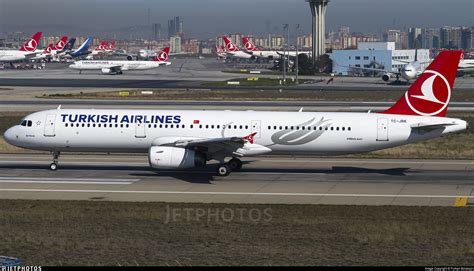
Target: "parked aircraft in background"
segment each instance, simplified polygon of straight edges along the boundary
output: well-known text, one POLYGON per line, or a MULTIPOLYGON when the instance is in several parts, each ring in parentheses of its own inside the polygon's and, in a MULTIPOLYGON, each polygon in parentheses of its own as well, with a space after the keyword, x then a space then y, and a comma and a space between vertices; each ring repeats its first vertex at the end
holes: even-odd
POLYGON ((225 43, 226 51, 226 55, 230 57, 240 58, 247 59, 255 58, 255 57, 248 53, 242 51, 235 45, 232 42, 227 36, 223 36, 223 37, 225 43))
POLYGON ((38 52, 36 52, 39 41, 41 39, 42 33, 43 32, 36 32, 30 39, 26 41, 22 47, 18 50, 0 50, 0 62, 12 62, 25 60, 33 57, 37 55, 38 52))
POLYGON ((60 152, 89 152, 148 153, 148 159, 151 167, 161 169, 182 169, 205 166, 207 161, 218 160, 217 175, 226 176, 242 167, 241 157, 266 154, 285 155, 303 154, 316 155, 337 155, 372 151, 404 145, 438 137, 467 129, 468 125, 466 121, 455 118, 447 118, 446 114, 462 51, 443 51, 437 57, 398 101, 390 108, 380 113, 307 112, 237 111, 160 110, 68 109, 59 108, 52 110, 42 111, 27 115, 19 124, 7 130, 4 135, 7 142, 18 147, 53 152, 53 162, 50 166, 51 171, 57 169, 60 152))
POLYGON ((102 73, 107 74, 115 75, 116 74, 121 74, 125 71, 130 70, 145 70, 158 68, 158 67, 172 64, 168 60, 169 47, 165 47, 161 52, 156 58, 151 61, 127 61, 105 60, 83 60, 75 62, 69 66, 71 69, 80 70, 78 71, 87 70, 101 70, 102 73))
POLYGON ((53 44, 54 43, 50 43, 43 51, 43 52, 29 59, 34 60, 43 60, 51 57, 52 56, 53 44))
POLYGON ((91 53, 90 49, 89 51, 91 45, 93 42, 93 37, 89 37, 75 50, 71 51, 67 53, 67 55, 73 58, 76 58, 87 55, 91 53))

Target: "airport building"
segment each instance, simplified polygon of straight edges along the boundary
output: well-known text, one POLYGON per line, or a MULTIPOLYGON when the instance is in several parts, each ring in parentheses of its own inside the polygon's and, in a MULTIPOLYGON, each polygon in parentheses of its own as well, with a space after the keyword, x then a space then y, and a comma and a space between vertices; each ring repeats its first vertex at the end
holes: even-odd
MULTIPOLYGON (((351 50, 333 50, 333 52, 329 55, 333 62, 333 68, 332 72, 336 74, 345 75, 351 74, 353 69, 350 67, 359 67, 384 69, 388 71, 396 72, 407 63, 415 60, 415 49, 405 50, 397 50, 395 46, 395 42, 359 42, 357 49, 351 50)), ((422 63, 428 63, 430 60, 430 53, 428 49, 418 49, 418 60, 422 63)))

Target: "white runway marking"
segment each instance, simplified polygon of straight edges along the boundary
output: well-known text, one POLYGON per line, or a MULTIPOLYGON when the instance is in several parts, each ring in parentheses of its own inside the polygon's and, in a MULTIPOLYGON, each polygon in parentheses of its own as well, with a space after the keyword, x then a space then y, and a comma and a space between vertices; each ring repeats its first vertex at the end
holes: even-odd
POLYGON ((407 198, 457 198, 459 197, 474 198, 474 195, 426 195, 394 194, 342 194, 320 193, 275 193, 253 192, 208 192, 200 191, 202 192, 179 191, 143 191, 135 190, 137 191, 129 190, 76 190, 54 189, 0 189, 0 191, 11 192, 55 192, 78 193, 112 193, 135 194, 165 194, 198 195, 231 195, 254 196, 309 196, 332 197, 374 197, 407 198))
POLYGON ((44 184, 131 184, 135 182, 139 181, 139 179, 112 179, 90 178, 49 178, 27 177, 0 177, 0 183, 26 183, 33 184, 31 183, 44 184))

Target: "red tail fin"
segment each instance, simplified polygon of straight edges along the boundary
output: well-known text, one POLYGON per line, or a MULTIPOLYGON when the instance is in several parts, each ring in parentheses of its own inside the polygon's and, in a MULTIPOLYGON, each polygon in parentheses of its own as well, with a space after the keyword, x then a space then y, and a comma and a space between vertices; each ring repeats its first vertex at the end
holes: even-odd
POLYGON ((437 116, 441 117, 446 116, 446 113, 451 95, 452 88, 454 83, 460 59, 463 57, 463 51, 442 51, 406 92, 403 97, 398 100, 393 106, 382 113, 387 114, 415 115, 432 116, 437 116))
POLYGON ((50 43, 47 48, 44 49, 43 54, 51 54, 51 52, 53 48, 53 43, 50 43))
POLYGON ((36 32, 32 37, 32 38, 25 42, 23 46, 20 50, 21 51, 32 52, 36 50, 37 46, 42 35, 42 32, 36 32))
POLYGON ((56 44, 54 48, 56 50, 62 50, 64 47, 67 41, 68 36, 63 36, 56 44))
POLYGON ((223 36, 224 41, 226 46, 227 51, 232 52, 240 51, 239 48, 237 48, 227 36, 223 36))
POLYGON ((257 51, 257 49, 254 44, 250 42, 250 40, 246 37, 242 37, 242 41, 246 50, 250 52, 255 51, 257 51))
POLYGON ((166 62, 168 61, 168 56, 170 48, 168 47, 164 48, 158 55, 158 56, 153 59, 153 61, 166 62))

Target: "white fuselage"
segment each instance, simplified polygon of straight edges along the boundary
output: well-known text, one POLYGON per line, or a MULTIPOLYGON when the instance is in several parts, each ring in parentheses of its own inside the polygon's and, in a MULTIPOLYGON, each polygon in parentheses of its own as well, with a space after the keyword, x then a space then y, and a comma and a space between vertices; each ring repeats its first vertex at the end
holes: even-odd
POLYGON ((29 56, 34 56, 35 54, 35 52, 31 52, 15 50, 1 50, 0 53, 0 62, 8 62, 19 61, 28 59, 29 56))
POLYGON ((238 58, 248 59, 252 58, 252 55, 248 53, 241 51, 229 51, 227 52, 226 52, 228 56, 238 58))
POLYGON ((149 61, 119 61, 97 60, 85 60, 83 61, 77 61, 69 66, 71 69, 82 70, 100 70, 109 68, 114 67, 120 67, 120 70, 144 70, 153 69, 157 68, 162 65, 166 65, 167 62, 149 61))
POLYGON ((433 138, 449 133, 467 129, 467 124, 464 120, 449 118, 397 115, 370 113, 283 112, 223 111, 167 110, 121 110, 59 109, 34 113, 24 118, 32 126, 14 126, 5 132, 5 138, 10 144, 29 149, 66 152, 129 152, 146 153, 151 146, 159 145, 166 138, 183 139, 196 139, 234 137, 243 137, 256 132, 253 145, 268 149, 275 154, 311 154, 332 155, 373 151, 402 145, 433 138), (435 125, 441 123, 450 123, 445 127, 429 130, 418 130, 411 127, 420 123, 424 125, 435 125))
POLYGON ((400 74, 404 79, 410 81, 408 80, 416 79, 423 71, 421 65, 419 61, 415 61, 407 64, 400 70, 400 74))

